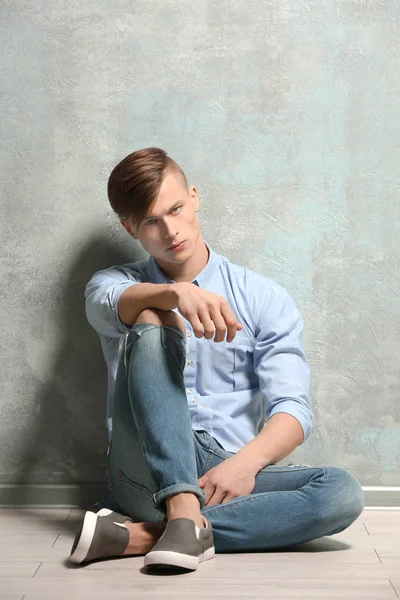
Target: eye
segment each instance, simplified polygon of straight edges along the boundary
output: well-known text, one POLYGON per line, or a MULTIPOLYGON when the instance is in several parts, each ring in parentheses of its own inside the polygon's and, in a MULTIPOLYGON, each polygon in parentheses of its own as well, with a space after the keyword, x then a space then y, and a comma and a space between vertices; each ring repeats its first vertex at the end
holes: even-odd
MULTIPOLYGON (((149 226, 152 225, 155 220, 153 219, 151 219, 144 223, 145 226, 149 226)), ((182 206, 183 205, 178 205, 180 206, 174 207, 175 208, 171 209, 171 212, 175 211, 181 208, 182 206)), ((177 214, 176 212, 175 214, 177 214)))

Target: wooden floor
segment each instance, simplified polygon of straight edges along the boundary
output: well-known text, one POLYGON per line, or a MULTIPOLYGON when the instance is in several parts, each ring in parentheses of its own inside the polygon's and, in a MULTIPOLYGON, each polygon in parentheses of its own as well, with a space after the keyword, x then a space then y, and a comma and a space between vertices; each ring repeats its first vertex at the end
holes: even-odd
POLYGON ((378 511, 366 510, 352 526, 342 533, 303 544, 290 551, 244 554, 216 554, 215 558, 200 565, 197 571, 171 575, 151 575, 143 567, 143 557, 128 557, 99 561, 82 566, 71 565, 67 559, 83 512, 75 509, 30 509, 6 508, 0 510, 0 600, 112 600, 134 598, 146 599, 183 598, 208 600, 216 598, 277 599, 369 599, 378 600, 400 598, 400 511, 378 511))

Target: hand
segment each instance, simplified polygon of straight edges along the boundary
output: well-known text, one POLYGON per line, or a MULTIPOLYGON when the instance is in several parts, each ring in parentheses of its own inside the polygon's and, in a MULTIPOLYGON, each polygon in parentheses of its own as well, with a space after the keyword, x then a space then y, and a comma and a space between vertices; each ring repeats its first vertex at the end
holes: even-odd
POLYGON ((203 488, 206 495, 206 507, 228 502, 234 498, 251 494, 255 486, 255 473, 246 468, 246 465, 234 456, 225 460, 221 463, 204 474, 198 481, 200 487, 203 488))
POLYGON ((197 338, 205 337, 207 339, 212 339, 215 333, 214 343, 223 341, 227 332, 227 342, 231 342, 234 338, 237 330, 239 331, 243 328, 241 324, 237 322, 234 314, 224 298, 212 292, 204 290, 193 284, 188 282, 179 282, 174 284, 177 295, 177 306, 179 313, 189 321, 197 338))

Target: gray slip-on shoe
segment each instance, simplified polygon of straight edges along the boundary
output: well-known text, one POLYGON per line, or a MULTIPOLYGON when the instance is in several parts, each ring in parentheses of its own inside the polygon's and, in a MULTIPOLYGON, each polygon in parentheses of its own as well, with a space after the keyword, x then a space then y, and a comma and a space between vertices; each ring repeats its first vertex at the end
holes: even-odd
POLYGON ((99 516, 99 513, 94 513, 90 511, 86 511, 80 527, 76 535, 71 551, 69 560, 78 564, 101 558, 110 557, 122 554, 129 544, 129 532, 123 521, 130 519, 122 515, 118 515, 119 519, 112 519, 110 515, 99 516), (124 518, 122 523, 120 518, 124 518))
POLYGON ((211 523, 203 516, 202 518, 206 528, 200 529, 193 520, 185 518, 174 519, 168 522, 162 535, 149 553, 147 553, 144 559, 144 566, 161 567, 165 566, 172 567, 178 567, 192 570, 196 570, 199 564, 214 557, 215 551, 213 539, 213 535, 211 523))

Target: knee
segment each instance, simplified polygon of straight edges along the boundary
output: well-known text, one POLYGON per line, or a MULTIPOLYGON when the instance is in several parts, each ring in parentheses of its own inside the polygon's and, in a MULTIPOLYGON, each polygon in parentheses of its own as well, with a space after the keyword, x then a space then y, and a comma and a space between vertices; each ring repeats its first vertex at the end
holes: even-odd
POLYGON ((361 485, 357 479, 347 470, 343 470, 345 482, 346 493, 344 497, 345 512, 351 523, 356 520, 364 510, 364 493, 361 485))
POLYGON ((341 529, 347 527, 357 519, 364 509, 364 495, 362 487, 356 478, 347 470, 331 467, 329 470, 329 474, 332 479, 332 484, 329 498, 324 504, 323 510, 325 518, 331 518, 342 523, 341 529))
POLYGON ((177 314, 173 311, 169 310, 163 310, 155 308, 146 308, 139 314, 134 324, 143 323, 149 323, 160 326, 178 327, 182 331, 185 336, 186 334, 186 327, 184 322, 182 318, 177 314))

